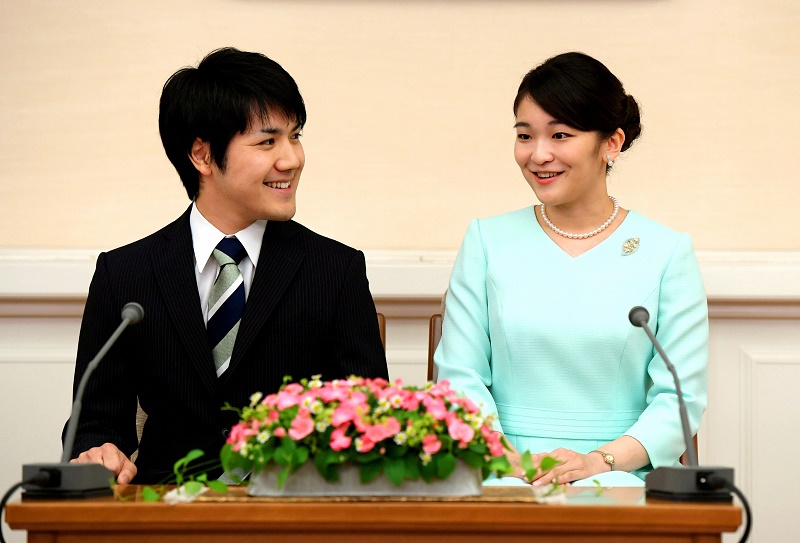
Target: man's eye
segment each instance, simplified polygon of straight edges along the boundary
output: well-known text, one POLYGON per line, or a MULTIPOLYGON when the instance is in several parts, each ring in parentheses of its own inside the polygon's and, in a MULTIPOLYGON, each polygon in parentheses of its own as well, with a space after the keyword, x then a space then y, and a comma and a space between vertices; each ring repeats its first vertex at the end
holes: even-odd
POLYGON ((274 138, 270 138, 263 141, 262 140, 262 145, 274 145, 275 141, 274 138))
POLYGON ((296 133, 291 136, 293 140, 294 139, 297 140, 301 138, 302 137, 302 133, 296 133))

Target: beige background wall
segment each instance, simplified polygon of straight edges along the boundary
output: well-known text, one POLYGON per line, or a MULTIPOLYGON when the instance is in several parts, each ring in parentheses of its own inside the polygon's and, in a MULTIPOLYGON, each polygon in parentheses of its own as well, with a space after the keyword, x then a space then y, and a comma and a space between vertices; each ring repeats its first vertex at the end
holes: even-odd
POLYGON ((520 79, 528 69, 555 53, 580 49, 606 62, 643 106, 645 134, 615 169, 610 190, 624 205, 693 235, 699 250, 797 249, 800 215, 794 211, 800 196, 800 111, 797 98, 800 94, 800 4, 794 0, 424 0, 192 0, 89 1, 0 0, 0 247, 110 248, 146 235, 177 216, 189 202, 161 148, 157 130, 157 103, 163 81, 179 67, 195 63, 212 49, 227 45, 266 52, 294 74, 308 104, 309 118, 304 137, 308 161, 300 189, 300 222, 362 249, 456 249, 470 219, 516 209, 534 201, 514 163, 511 103, 520 79))

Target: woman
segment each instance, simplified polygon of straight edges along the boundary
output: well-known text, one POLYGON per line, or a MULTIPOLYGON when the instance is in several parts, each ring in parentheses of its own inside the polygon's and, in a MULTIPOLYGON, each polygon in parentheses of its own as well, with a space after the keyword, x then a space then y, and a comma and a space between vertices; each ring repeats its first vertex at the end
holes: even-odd
POLYGON ((641 485, 645 474, 656 466, 675 465, 685 448, 673 378, 643 331, 629 324, 628 311, 637 304, 646 307, 651 315, 649 323, 677 368, 693 432, 697 431, 705 407, 708 330, 706 297, 690 238, 625 209, 607 192, 606 178, 618 156, 629 148, 641 132, 639 106, 605 65, 582 53, 565 53, 550 59, 524 76, 514 103, 516 138, 514 154, 523 175, 541 204, 471 223, 461 247, 450 279, 442 339, 435 355, 439 379, 449 379, 452 387, 482 404, 484 412, 498 414, 497 428, 516 449, 511 462, 519 462, 517 451, 532 451, 535 465, 546 453, 562 462, 550 472, 538 475, 533 485, 598 479, 602 484, 641 485))

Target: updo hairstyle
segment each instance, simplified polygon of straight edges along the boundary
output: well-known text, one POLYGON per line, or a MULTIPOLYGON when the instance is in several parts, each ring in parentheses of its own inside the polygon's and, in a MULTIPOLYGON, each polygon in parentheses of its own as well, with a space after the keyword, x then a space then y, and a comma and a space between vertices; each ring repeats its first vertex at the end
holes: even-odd
POLYGON ((610 137, 619 127, 624 131, 625 140, 620 151, 626 151, 639 136, 642 130, 638 104, 632 96, 625 93, 622 83, 599 61, 583 53, 571 52, 552 57, 526 74, 521 83, 514 104, 514 112, 516 116, 520 103, 526 98, 530 98, 552 117, 569 126, 581 131, 597 131, 603 139, 610 137))

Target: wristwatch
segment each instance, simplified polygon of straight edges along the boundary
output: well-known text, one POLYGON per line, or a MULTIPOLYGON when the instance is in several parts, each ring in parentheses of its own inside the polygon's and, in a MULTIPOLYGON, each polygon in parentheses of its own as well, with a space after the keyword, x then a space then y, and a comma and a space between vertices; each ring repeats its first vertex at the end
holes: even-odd
POLYGON ((614 471, 615 459, 613 455, 600 450, 594 450, 593 452, 599 453, 603 458, 604 462, 610 466, 611 471, 614 471))

